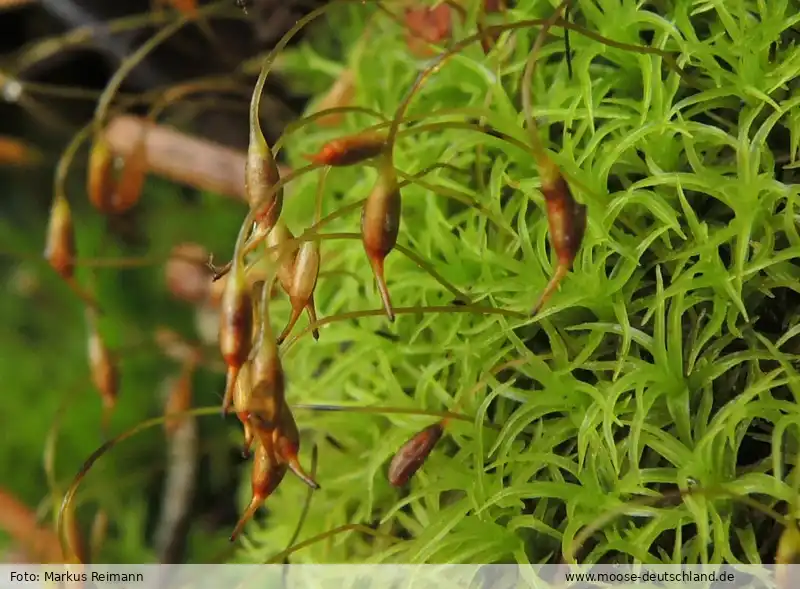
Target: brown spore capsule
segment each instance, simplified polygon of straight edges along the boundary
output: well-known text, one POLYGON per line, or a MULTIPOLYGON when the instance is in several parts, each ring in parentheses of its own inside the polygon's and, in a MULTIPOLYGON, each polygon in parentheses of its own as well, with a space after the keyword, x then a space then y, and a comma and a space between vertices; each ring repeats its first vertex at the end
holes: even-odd
POLYGON ((553 185, 541 188, 546 201, 549 233, 560 264, 570 266, 578 252, 585 232, 587 207, 575 201, 565 180, 559 175, 553 185))
POLYGON ((317 154, 305 157, 315 164, 341 167, 354 165, 376 157, 381 154, 386 145, 386 136, 379 133, 365 132, 350 136, 335 139, 325 144, 317 154))
POLYGON ((41 160, 41 155, 35 149, 16 138, 8 136, 0 136, 0 166, 23 166, 36 163, 41 160))
POLYGON ((74 230, 70 206, 66 198, 58 194, 53 200, 48 224, 44 257, 52 268, 65 280, 70 281, 74 275, 76 250, 74 230))
MULTIPOLYGON (((282 251, 282 247, 295 237, 283 222, 278 220, 275 226, 266 237, 266 246, 270 251, 270 256, 273 262, 278 264, 277 277, 282 289, 289 295, 292 302, 292 315, 285 330, 278 338, 277 342, 279 346, 288 335, 302 312, 303 308, 307 308, 310 321, 316 322, 316 313, 313 298, 313 292, 319 272, 319 246, 309 246, 310 241, 303 243, 297 251, 282 251), (311 293, 299 307, 298 297, 304 297, 312 277, 311 293)), ((313 329, 313 335, 317 340, 319 336, 318 329, 313 329)))
POLYGON ((93 310, 87 309, 87 321, 89 330, 88 343, 88 358, 92 382, 100 394, 103 403, 104 411, 103 423, 106 427, 117 401, 119 385, 119 375, 115 360, 102 339, 98 330, 96 318, 93 310))
POLYGON ((280 358, 279 351, 269 321, 268 311, 262 314, 262 323, 252 358, 251 365, 251 377, 252 385, 250 414, 257 417, 261 427, 274 428, 280 420, 280 414, 285 404, 285 376, 280 358))
POLYGON ((377 283, 388 319, 393 322, 395 318, 390 297, 384 275, 385 259, 395 246, 399 232, 401 213, 401 196, 395 172, 390 161, 384 161, 381 167, 377 183, 367 198, 362 212, 361 225, 362 241, 377 283))
POLYGON ((252 347, 253 312, 252 307, 252 299, 242 269, 236 263, 230 273, 227 280, 221 303, 219 339, 221 354, 227 366, 225 391, 222 404, 223 415, 228 413, 232 401, 235 384, 242 365, 246 362, 252 347))
POLYGON ((587 206, 574 200, 568 184, 552 163, 543 169, 541 190, 545 198, 550 239, 557 258, 557 265, 553 276, 546 286, 530 313, 535 315, 550 298, 571 268, 582 242, 585 233, 587 213, 587 206))
POLYGON ((89 158, 87 186, 90 203, 99 211, 103 213, 110 213, 113 209, 112 201, 115 190, 115 182, 113 168, 113 156, 108 141, 99 134, 93 142, 89 158))
POLYGON ((281 247, 295 237, 283 221, 278 220, 272 229, 267 235, 265 242, 266 247, 270 250, 270 256, 273 262, 278 264, 277 275, 278 280, 285 292, 289 293, 291 289, 296 252, 291 252, 281 251, 281 247))
POLYGON ((388 481, 394 486, 398 487, 406 485, 410 479, 420 468, 444 433, 444 427, 440 421, 422 430, 416 434, 401 447, 395 455, 390 464, 388 472, 388 481))
POLYGON ((252 392, 253 388, 251 375, 250 362, 246 362, 241 367, 235 388, 233 402, 234 410, 243 427, 244 435, 244 442, 242 452, 243 457, 248 458, 254 437, 250 420, 250 412, 252 408, 252 392))
MULTIPOLYGON (((279 346, 291 332, 304 309, 308 310, 309 320, 316 323, 316 313, 313 295, 317 284, 320 268, 320 258, 319 243, 314 240, 302 243, 296 255, 293 270, 292 279, 288 291, 292 308, 292 313, 286 327, 277 340, 279 346)), ((314 338, 319 340, 319 332, 315 327, 312 332, 314 338)))

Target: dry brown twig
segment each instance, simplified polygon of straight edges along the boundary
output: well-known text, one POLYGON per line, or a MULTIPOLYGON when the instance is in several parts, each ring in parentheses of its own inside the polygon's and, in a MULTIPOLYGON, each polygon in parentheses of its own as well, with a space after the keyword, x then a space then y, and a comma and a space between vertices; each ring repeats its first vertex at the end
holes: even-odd
MULTIPOLYGON (((243 152, 211 141, 187 134, 165 125, 151 125, 146 137, 146 148, 148 173, 163 177, 174 182, 201 190, 205 190, 245 201, 244 178, 240 170, 244 169, 245 156, 243 152)), ((132 151, 143 126, 148 123, 142 118, 125 115, 114 118, 106 128, 106 137, 115 155, 125 157, 132 151)), ((285 169, 281 169, 281 174, 289 174, 285 169)))

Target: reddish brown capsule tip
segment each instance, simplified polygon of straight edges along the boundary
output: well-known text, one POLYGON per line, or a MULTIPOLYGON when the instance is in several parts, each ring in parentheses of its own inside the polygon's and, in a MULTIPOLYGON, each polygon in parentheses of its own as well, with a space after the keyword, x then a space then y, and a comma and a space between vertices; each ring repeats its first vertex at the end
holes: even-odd
POLYGON ((555 273, 548 283, 531 311, 532 316, 540 310, 553 294, 570 269, 579 250, 585 233, 587 213, 587 207, 575 201, 572 195, 568 185, 561 175, 556 172, 549 172, 542 178, 542 191, 546 200, 549 235, 558 260, 555 273))
POLYGON ((74 229, 70 207, 67 200, 62 196, 56 196, 52 204, 48 226, 44 256, 52 268, 65 280, 71 280, 74 274, 74 263, 76 252, 74 229))
POLYGON ((402 446, 395 455, 389 466, 388 479, 391 485, 398 487, 406 485, 410 479, 420 468, 444 433, 444 427, 440 421, 420 431, 402 446))
POLYGON ((389 164, 383 166, 377 184, 366 200, 362 213, 361 225, 362 241, 376 279, 386 313, 390 321, 394 321, 394 314, 391 301, 384 277, 384 260, 395 247, 399 232, 401 213, 401 196, 393 167, 389 164))
POLYGON ((102 136, 98 136, 92 146, 89 158, 88 175, 87 183, 90 203, 99 211, 103 213, 108 213, 112 211, 112 201, 114 197, 115 185, 113 170, 113 156, 109 144, 102 136))
POLYGON ((351 136, 335 139, 325 144, 317 154, 305 157, 315 164, 341 167, 354 165, 378 156, 386 146, 386 137, 379 133, 366 132, 351 136))
POLYGON ((266 444, 260 443, 256 450, 253 463, 251 479, 252 498, 250 503, 240 519, 230 537, 230 541, 234 542, 248 522, 279 485, 287 472, 287 467, 279 463, 271 443, 266 444))
POLYGON ((312 489, 317 490, 321 488, 319 484, 306 472, 300 463, 298 457, 300 449, 300 434, 290 408, 286 404, 281 414, 280 426, 274 430, 274 437, 276 453, 280 461, 285 463, 294 474, 312 489))
POLYGON ((226 376, 226 387, 222 405, 223 416, 229 411, 233 396, 234 390, 241 366, 246 362, 252 347, 253 311, 253 303, 242 270, 236 266, 231 272, 225 286, 221 305, 219 339, 221 354, 228 368, 226 376))

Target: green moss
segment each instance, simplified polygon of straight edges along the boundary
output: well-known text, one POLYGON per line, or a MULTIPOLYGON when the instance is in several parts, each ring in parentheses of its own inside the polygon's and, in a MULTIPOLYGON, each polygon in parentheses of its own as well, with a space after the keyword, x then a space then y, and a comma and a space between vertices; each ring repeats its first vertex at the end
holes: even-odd
MULTIPOLYGON (((669 3, 656 11, 624 2, 580 2, 575 22, 619 42, 650 44, 676 53, 699 87, 688 87, 658 58, 611 48, 576 34, 571 35, 576 76, 569 81, 561 42, 547 43, 534 78, 534 113, 551 140, 552 153, 589 209, 588 232, 573 271, 540 317, 524 321, 468 314, 401 315, 391 327, 381 317, 328 325, 317 343, 306 336, 286 354, 290 401, 448 408, 501 362, 524 357, 530 362, 490 380, 466 406, 502 426, 501 432, 462 424, 436 450, 405 494, 388 486, 384 466, 400 444, 428 422, 426 418, 297 412, 308 441, 321 444, 320 490, 314 493, 303 539, 348 523, 381 524, 379 530, 406 538, 394 546, 351 531, 298 551, 294 562, 538 562, 566 550, 579 530, 625 502, 689 484, 754 496, 768 506, 794 501, 793 464, 795 406, 792 334, 776 340, 797 317, 795 186, 775 162, 796 157, 792 88, 799 68, 791 30, 797 18, 789 3, 739 2, 726 5, 669 3), (371 334, 377 329, 390 330, 397 342, 371 334), (323 440, 331 435, 347 449, 341 452, 323 440), (771 313, 776 297, 787 306, 771 313)), ((525 312, 553 272, 542 200, 532 157, 508 144, 465 130, 444 130, 401 138, 395 150, 395 166, 412 174, 436 162, 452 163, 468 173, 435 170, 419 185, 404 189, 402 242, 431 261, 446 278, 481 302, 525 312), (467 193, 514 232, 511 237, 473 208, 454 207, 444 190, 467 193), (469 174, 478 165, 483 185, 469 174)), ((592 537, 586 560, 711 561, 758 558, 753 543, 764 544, 771 524, 758 518, 745 525, 747 509, 728 498, 702 499, 616 518, 592 537)), ((486 58, 475 46, 443 67, 412 102, 408 115, 431 113, 444 108, 480 109, 489 125, 524 140, 519 92, 522 69, 536 30, 505 36, 505 46, 486 58)), ((409 58, 398 24, 384 18, 366 51, 354 51, 345 62, 358 73, 358 103, 391 115, 425 62, 409 58)), ((323 249, 324 269, 349 274, 322 279, 316 298, 321 316, 379 305, 361 244, 347 241, 323 249)), ((261 560, 284 547, 302 510, 303 485, 290 478, 269 501, 269 520, 249 528, 239 559, 261 560)), ((451 299, 441 286, 397 252, 387 262, 387 278, 396 306, 447 304, 451 299)), ((334 170, 326 181, 326 212, 365 196, 376 176, 372 169, 334 170)), ((375 122, 357 113, 332 132, 309 125, 287 141, 291 165, 332 137, 358 131, 375 122)), ((315 176, 299 181, 287 209, 293 228, 311 224, 315 176)), ((303 80, 318 69, 307 45, 285 59, 283 75, 303 80)), ((540 17, 551 10, 540 2, 521 2, 508 14, 511 20, 540 17)), ((336 38, 356 40, 362 31, 360 19, 347 28, 338 20, 336 38)), ((331 225, 330 231, 355 231, 356 215, 331 225)), ((289 306, 278 303, 275 321, 285 320, 289 306)))
MULTIPOLYGON (((797 158, 800 135, 796 2, 744 0, 723 3, 580 0, 573 21, 618 42, 647 44, 676 53, 695 85, 688 85, 658 57, 620 50, 572 33, 574 79, 569 79, 558 27, 542 52, 533 80, 534 113, 552 155, 589 211, 586 236, 572 271, 540 316, 530 319, 463 313, 401 314, 393 325, 380 316, 326 324, 317 343, 307 333, 284 353, 289 402, 450 409, 459 401, 475 423, 455 422, 407 490, 395 490, 386 480, 386 464, 401 444, 433 419, 419 416, 295 411, 303 436, 302 462, 308 465, 312 444, 319 444, 318 490, 314 493, 300 541, 348 524, 377 525, 378 538, 351 529, 295 552, 291 562, 539 562, 560 558, 583 528, 616 509, 619 514, 593 534, 580 558, 590 561, 698 562, 770 559, 773 522, 729 495, 748 496, 776 510, 796 515, 798 283, 797 158), (626 504, 689 486, 729 492, 646 508, 626 504), (492 375, 494 367, 515 359, 521 364, 492 375)), ((526 149, 476 131, 450 129, 403 133, 395 148, 395 166, 410 175, 441 162, 446 164, 405 188, 400 242, 430 262, 443 277, 480 304, 526 313, 554 271, 535 163, 526 149)), ((47 496, 41 461, 45 433, 70 390, 78 396, 65 412, 57 453, 58 482, 64 486, 99 442, 99 404, 86 379, 84 322, 77 302, 60 282, 36 268, 42 286, 34 297, 4 297, 0 377, 6 388, 4 418, 15 422, 0 453, 8 488, 33 504, 47 496)), ((281 57, 277 74, 298 91, 323 92, 347 66, 357 73, 357 103, 392 116, 426 61, 410 57, 399 25, 371 6, 338 6, 312 37, 281 57), (357 41, 369 22, 370 42, 357 41)), ((521 75, 537 29, 504 34, 500 46, 486 57, 476 43, 440 69, 412 101, 407 114, 428 116, 424 123, 476 119, 523 142, 527 140, 520 96, 521 75)), ((116 529, 104 554, 116 562, 150 559, 147 499, 131 490, 156 486, 165 460, 162 432, 152 431, 118 447, 99 463, 78 495, 86 523, 98 503, 108 510, 116 529)), ((244 210, 211 194, 189 207, 170 186, 152 181, 142 204, 146 241, 137 252, 108 241, 98 217, 76 205, 81 252, 165 254, 174 243, 192 239, 227 258, 244 210)), ((170 300, 158 275, 149 268, 97 273, 98 288, 110 311, 103 330, 113 345, 136 346, 159 324, 192 334, 191 310, 170 300)), ((323 242, 323 273, 315 297, 320 317, 381 307, 363 248, 356 239, 323 242)), ((289 475, 230 557, 237 562, 264 561, 287 546, 299 519, 307 489, 289 475)), ((175 367, 145 350, 124 358, 121 403, 113 428, 119 432, 161 411, 156 390, 175 367)), ((387 258, 386 277, 396 307, 450 305, 454 295, 397 250, 387 258)), ((305 126, 288 137, 282 153, 297 168, 327 140, 377 123, 366 114, 348 114, 339 129, 305 126)), ((199 485, 223 491, 231 476, 228 456, 241 437, 203 419, 203 448, 210 456, 199 485)), ((324 215, 367 196, 377 173, 367 166, 330 171, 325 182, 324 215)), ((283 218, 295 234, 312 224, 318 173, 299 178, 288 188, 283 218)), ((189 561, 219 558, 230 529, 196 521, 189 539, 189 561)), ((2 229, 15 250, 39 251, 42 236, 4 222, 2 229)), ((218 404, 221 378, 204 373, 197 381, 196 405, 218 404)), ((553 3, 526 0, 507 12, 508 21, 546 17, 553 3)), ((332 222, 325 232, 358 232, 358 212, 332 222)), ((290 308, 284 296, 270 308, 275 329, 287 322, 290 308)), ((455 31, 459 39, 475 30, 475 1, 455 31)), ((249 501, 249 464, 241 464, 240 509, 249 501)))

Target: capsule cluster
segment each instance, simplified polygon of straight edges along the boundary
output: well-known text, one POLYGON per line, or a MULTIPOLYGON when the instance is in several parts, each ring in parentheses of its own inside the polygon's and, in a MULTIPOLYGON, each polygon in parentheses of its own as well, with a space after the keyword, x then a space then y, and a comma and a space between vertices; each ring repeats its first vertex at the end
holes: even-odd
MULTIPOLYGON (((103 337, 100 322, 102 310, 91 293, 79 283, 76 276, 77 252, 75 230, 71 207, 67 198, 64 187, 69 166, 79 146, 92 128, 88 126, 83 132, 77 135, 59 161, 55 179, 54 196, 50 213, 43 256, 49 265, 83 302, 88 333, 87 342, 87 357, 92 383, 101 396, 103 411, 103 430, 108 430, 111 414, 116 405, 119 389, 120 377, 116 355, 110 351, 103 337)), ((147 174, 146 131, 142 132, 120 165, 115 159, 108 143, 102 133, 96 133, 90 150, 86 189, 89 202, 97 211, 106 216, 120 215, 132 209, 139 201, 147 174)))
MULTIPOLYGON (((252 223, 250 234, 240 233, 231 262, 214 276, 225 281, 221 298, 219 341, 221 355, 228 369, 222 405, 223 415, 233 409, 243 426, 244 454, 248 457, 255 445, 252 475, 252 499, 232 536, 232 540, 290 470, 314 489, 319 485, 298 464, 299 439, 297 427, 284 395, 285 383, 278 347, 289 335, 303 312, 307 312, 315 340, 320 338, 314 296, 321 265, 319 238, 298 240, 281 218, 284 196, 283 181, 274 156, 261 131, 258 106, 269 62, 268 57, 251 99, 249 143, 244 173, 245 194, 251 211, 242 228, 252 223), (289 296, 291 310, 290 320, 276 339, 269 323, 269 296, 274 282, 289 296), (245 255, 254 252, 261 247, 273 266, 264 282, 249 278, 245 255)), ((407 102, 397 111, 391 132, 369 130, 328 141, 317 153, 306 156, 312 169, 345 167, 368 163, 377 169, 377 180, 362 205, 360 237, 388 319, 395 321, 395 312, 385 277, 385 260, 397 246, 402 214, 401 188, 392 158, 397 124, 407 102)), ((532 151, 540 168, 552 242, 558 259, 558 270, 533 310, 537 312, 567 272, 580 246, 585 226, 586 208, 572 199, 569 188, 555 165, 534 143, 532 151)), ((389 468, 389 479, 392 485, 403 486, 414 475, 446 431, 446 418, 414 435, 397 453, 389 468)), ((419 38, 428 45, 446 40, 451 33, 451 12, 458 4, 443 4, 436 8, 408 9, 405 15, 411 52, 419 53, 419 38)), ((353 76, 345 71, 345 80, 330 100, 347 100, 353 95, 353 76)), ((482 29, 474 38, 489 52, 498 31, 486 32, 482 29)), ((420 82, 436 69, 436 63, 420 76, 410 95, 418 91, 420 82)), ((501 3, 487 3, 483 14, 501 10, 501 3)), ((316 222, 321 208, 318 195, 316 222)), ((326 124, 336 124, 328 118, 326 124)))
MULTIPOLYGON (((119 355, 109 347, 102 333, 101 318, 103 311, 90 291, 78 282, 75 268, 80 262, 77 251, 75 229, 71 206, 65 192, 67 171, 80 145, 93 127, 88 126, 74 138, 58 162, 43 257, 50 267, 71 289, 83 303, 87 334, 86 353, 91 385, 98 392, 102 407, 101 430, 104 437, 109 437, 111 417, 117 405, 120 387, 119 355)), ((89 203, 104 216, 120 215, 132 209, 140 199, 147 173, 146 133, 142 132, 120 167, 115 160, 108 143, 101 133, 96 134, 91 146, 86 187, 89 203)), ((85 563, 88 551, 96 552, 105 535, 106 514, 102 509, 97 512, 93 525, 91 547, 87 547, 79 531, 71 506, 62 513, 65 527, 63 551, 64 561, 71 563, 85 563)))
POLYGON ((255 447, 251 476, 252 499, 231 536, 231 541, 235 540, 247 522, 278 486, 289 470, 315 490, 320 486, 305 471, 299 461, 300 441, 299 431, 291 409, 285 399, 286 380, 274 334, 269 323, 268 294, 264 284, 260 283, 259 289, 263 293, 259 304, 250 307, 251 317, 249 325, 253 326, 253 317, 257 317, 260 323, 257 330, 248 334, 251 338, 249 354, 236 373, 232 403, 233 408, 242 425, 244 434, 243 455, 248 458, 255 447))
MULTIPOLYGON (((251 477, 252 499, 230 538, 235 539, 256 511, 276 489, 289 469, 314 490, 320 486, 305 472, 298 460, 300 441, 296 423, 285 397, 285 378, 278 347, 289 335, 303 311, 307 312, 315 340, 319 338, 314 295, 320 268, 320 241, 312 239, 299 243, 280 216, 283 195, 278 167, 259 131, 252 132, 246 167, 246 192, 252 210, 256 209, 254 230, 248 245, 262 243, 274 269, 267 280, 277 282, 288 295, 292 310, 288 323, 277 338, 273 335, 268 312, 272 284, 247 276, 248 267, 235 258, 220 279, 225 281, 221 299, 219 340, 222 357, 228 369, 222 409, 224 414, 233 409, 243 428, 243 456, 254 455, 251 477)), ((366 254, 376 279, 387 317, 394 322, 395 316, 384 275, 384 260, 395 248, 400 226, 401 198, 397 176, 387 151, 386 134, 365 132, 331 141, 307 159, 320 166, 335 167, 351 166, 373 159, 377 160, 378 180, 362 206, 361 236, 366 254)), ((394 486, 404 485, 422 464, 444 432, 444 420, 418 434, 398 452, 389 469, 389 480, 394 486)))
MULTIPOLYGON (((242 249, 249 253, 263 247, 257 261, 248 265, 238 255, 222 270, 215 273, 216 284, 222 283, 219 305, 219 348, 226 367, 226 384, 222 404, 223 416, 233 410, 243 428, 243 457, 253 457, 251 476, 252 498, 231 536, 233 541, 254 514, 279 485, 289 470, 314 490, 320 487, 299 463, 300 438, 295 419, 285 397, 286 380, 278 347, 288 337, 302 313, 307 312, 315 340, 319 338, 314 295, 321 264, 319 239, 298 241, 281 217, 283 194, 279 169, 260 129, 257 118, 253 118, 245 171, 245 190, 254 222, 252 234, 242 249), (276 283, 289 297, 292 311, 288 323, 277 337, 273 334, 269 313, 270 295, 276 283), (271 262, 271 271, 265 272, 259 261, 266 258, 271 262)), ((330 141, 308 160, 324 168, 351 166, 375 159, 378 163, 378 180, 362 206, 361 235, 366 255, 376 279, 387 317, 394 322, 395 315, 384 276, 384 260, 395 247, 399 231, 401 207, 399 183, 387 147, 386 134, 366 132, 330 141)), ((437 424, 439 436, 426 436, 426 442, 400 453, 390 468, 390 483, 403 485, 422 463, 445 429, 437 424)), ((210 289, 198 297, 208 300, 210 289)), ((318 200, 317 221, 322 206, 318 200)), ((174 265, 191 263, 174 260, 174 265)))

